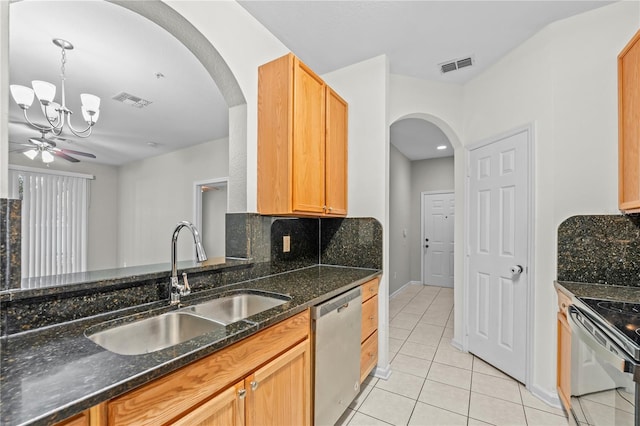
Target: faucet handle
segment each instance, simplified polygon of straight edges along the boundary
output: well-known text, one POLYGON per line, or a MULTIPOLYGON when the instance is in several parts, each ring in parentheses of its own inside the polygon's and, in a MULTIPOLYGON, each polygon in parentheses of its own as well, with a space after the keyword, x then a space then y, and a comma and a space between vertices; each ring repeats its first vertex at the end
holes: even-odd
POLYGON ((184 285, 182 289, 180 290, 180 294, 183 296, 189 295, 191 291, 188 281, 187 277, 187 273, 186 272, 182 274, 184 285))

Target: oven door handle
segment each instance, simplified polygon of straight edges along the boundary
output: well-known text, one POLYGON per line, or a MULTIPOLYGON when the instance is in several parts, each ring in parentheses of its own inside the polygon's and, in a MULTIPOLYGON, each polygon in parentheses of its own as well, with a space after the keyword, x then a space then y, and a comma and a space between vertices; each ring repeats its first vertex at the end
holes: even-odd
POLYGON ((578 339, 585 343, 588 347, 594 351, 601 362, 605 362, 613 366, 616 370, 626 373, 634 373, 634 362, 623 355, 623 351, 604 333, 600 329, 594 322, 590 320, 586 314, 576 307, 572 305, 568 307, 568 317, 570 326, 573 334, 577 335, 578 339), (604 339, 619 353, 617 354, 612 352, 607 345, 600 342, 594 337, 593 333, 586 329, 579 319, 574 318, 578 315, 582 317, 583 321, 587 321, 593 328, 599 332, 599 337, 604 339))

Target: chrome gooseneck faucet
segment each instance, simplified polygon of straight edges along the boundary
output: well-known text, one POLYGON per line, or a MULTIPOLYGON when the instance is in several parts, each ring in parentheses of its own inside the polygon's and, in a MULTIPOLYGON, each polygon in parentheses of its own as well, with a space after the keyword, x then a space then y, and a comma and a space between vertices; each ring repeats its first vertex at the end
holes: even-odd
POLYGON ((170 302, 172 305, 180 303, 180 297, 190 294, 190 287, 187 278, 187 274, 183 273, 184 284, 179 284, 177 274, 177 255, 176 251, 177 245, 177 239, 181 230, 186 227, 191 231, 196 248, 197 258, 199 262, 203 262, 207 260, 206 254, 201 242, 199 233, 196 227, 188 221, 181 221, 176 226, 173 232, 171 247, 171 262, 172 268, 171 272, 170 297, 170 302))

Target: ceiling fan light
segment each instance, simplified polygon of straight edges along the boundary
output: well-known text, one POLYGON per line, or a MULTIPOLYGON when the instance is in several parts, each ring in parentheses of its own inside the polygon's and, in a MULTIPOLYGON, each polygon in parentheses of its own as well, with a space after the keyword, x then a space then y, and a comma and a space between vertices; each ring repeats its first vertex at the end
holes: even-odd
POLYGON ((54 157, 51 153, 47 151, 43 151, 42 154, 42 159, 43 163, 50 163, 54 161, 54 157))
POLYGON ((30 159, 33 160, 37 157, 38 153, 38 150, 32 149, 22 153, 30 159))
POLYGON ((90 113, 95 113, 99 110, 100 102, 100 97, 90 94, 84 93, 80 95, 81 99, 82 106, 90 113))
POLYGON ((34 91, 30 88, 25 86, 19 85, 10 85, 10 90, 13 98, 16 103, 23 109, 28 109, 32 105, 34 97, 34 91))
POLYGON ((43 105, 47 105, 52 102, 55 96, 56 92, 56 86, 46 81, 34 80, 32 84, 35 94, 43 105))

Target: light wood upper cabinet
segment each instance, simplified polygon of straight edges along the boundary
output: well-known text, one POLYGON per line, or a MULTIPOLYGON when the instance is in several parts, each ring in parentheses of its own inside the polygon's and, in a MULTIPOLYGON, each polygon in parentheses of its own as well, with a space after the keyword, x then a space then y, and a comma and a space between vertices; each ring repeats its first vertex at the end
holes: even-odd
POLYGON ((348 124, 348 104, 327 85, 326 90, 326 156, 325 169, 326 177, 325 200, 327 208, 326 215, 347 216, 347 174, 348 158, 347 154, 348 124))
POLYGON ((313 216, 345 216, 347 212, 347 104, 308 67, 291 53, 259 67, 258 90, 258 210, 261 214, 313 216))
POLYGON ((629 213, 640 212, 640 31, 638 31, 632 39, 618 56, 619 109, 619 209, 629 213))

